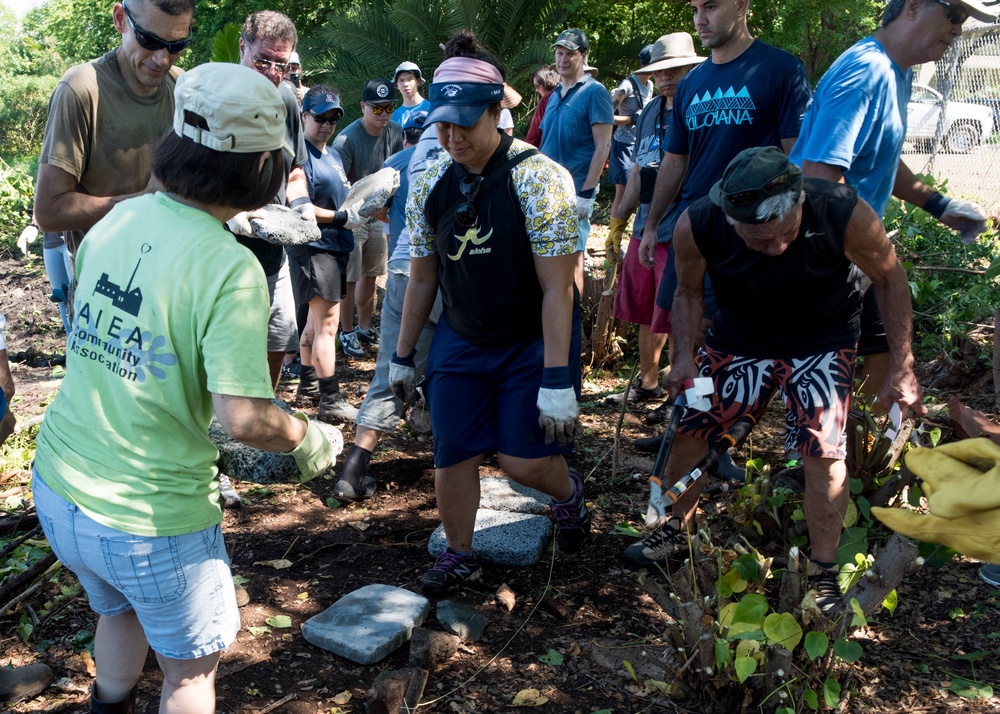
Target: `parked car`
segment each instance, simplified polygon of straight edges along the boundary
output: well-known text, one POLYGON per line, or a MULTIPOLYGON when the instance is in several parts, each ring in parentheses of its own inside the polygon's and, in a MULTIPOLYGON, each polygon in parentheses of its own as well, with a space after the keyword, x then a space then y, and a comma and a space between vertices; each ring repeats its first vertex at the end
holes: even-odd
MULTIPOLYGON (((943 128, 942 149, 950 153, 969 153, 988 139, 993 131, 993 111, 988 107, 966 102, 949 101, 946 106, 943 128)), ((907 139, 919 147, 933 140, 938 124, 941 107, 944 103, 943 96, 935 90, 923 84, 913 84, 911 94, 911 99, 908 105, 907 139)))
POLYGON ((986 106, 992 110, 993 114, 993 132, 995 133, 1000 132, 1000 98, 996 97, 977 97, 968 99, 970 102, 986 106))

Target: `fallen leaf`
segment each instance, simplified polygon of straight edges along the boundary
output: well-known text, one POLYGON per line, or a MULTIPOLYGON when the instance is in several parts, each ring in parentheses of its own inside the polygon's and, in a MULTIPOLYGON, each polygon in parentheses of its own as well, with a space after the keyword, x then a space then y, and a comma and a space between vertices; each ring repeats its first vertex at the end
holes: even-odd
POLYGON ((297 599, 304 600, 305 600, 309 598, 309 594, 306 590, 306 592, 302 592, 297 595, 297 599))
POLYGON ((263 626, 249 626, 246 628, 254 637, 260 637, 266 634, 271 633, 271 628, 263 626))
POLYGON ((274 560, 258 561, 253 563, 256 566, 262 566, 271 567, 277 569, 287 569, 292 566, 292 562, 287 559, 276 559, 274 560))
POLYGON ((290 616, 286 615, 277 615, 265 619, 265 622, 272 627, 279 629, 286 629, 292 627, 292 621, 290 616))
POLYGON ((352 696, 351 692, 346 690, 338 694, 333 697, 334 704, 342 705, 346 704, 351 700, 352 696))
POLYGON ((349 522, 347 525, 358 530, 362 532, 366 531, 367 529, 371 527, 371 523, 366 521, 362 521, 358 522, 349 522))
POLYGON ((81 653, 71 656, 63 662, 64 669, 81 673, 85 673, 92 677, 97 676, 93 659, 89 651, 83 650, 81 653))
POLYGON ((573 641, 569 647, 567 653, 572 657, 578 657, 581 653, 581 648, 577 642, 573 641))
POLYGON ((535 707, 540 706, 548 702, 548 698, 542 695, 537 689, 532 688, 528 688, 520 691, 516 694, 513 700, 512 705, 516 707, 535 707))
POLYGON ((514 593, 507 584, 503 583, 496 592, 495 596, 499 602, 505 606, 509 612, 514 609, 516 602, 516 597, 514 593))

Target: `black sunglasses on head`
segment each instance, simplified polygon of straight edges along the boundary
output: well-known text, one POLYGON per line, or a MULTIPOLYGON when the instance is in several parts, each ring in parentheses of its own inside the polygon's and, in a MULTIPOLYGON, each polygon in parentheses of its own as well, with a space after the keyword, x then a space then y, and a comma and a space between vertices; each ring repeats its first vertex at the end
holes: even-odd
POLYGON ((189 47, 192 41, 191 33, 187 38, 174 41, 167 41, 152 33, 141 28, 135 21, 123 0, 122 5, 128 20, 131 26, 137 42, 142 48, 152 51, 156 51, 166 48, 170 54, 179 54, 189 47))
POLYGON ((969 14, 964 7, 951 3, 946 0, 932 0, 946 8, 946 16, 950 23, 954 25, 961 25, 969 18, 969 14))
POLYGON ((759 188, 747 190, 731 194, 726 194, 725 198, 732 206, 745 206, 754 203, 762 194, 767 197, 776 195, 787 189, 790 176, 790 171, 786 171, 770 179, 759 188))
POLYGON ((481 175, 477 175, 469 174, 462 178, 459 188, 466 202, 458 207, 455 212, 455 222, 459 227, 467 229, 475 226, 478 216, 478 212, 474 202, 480 192, 484 179, 481 175))

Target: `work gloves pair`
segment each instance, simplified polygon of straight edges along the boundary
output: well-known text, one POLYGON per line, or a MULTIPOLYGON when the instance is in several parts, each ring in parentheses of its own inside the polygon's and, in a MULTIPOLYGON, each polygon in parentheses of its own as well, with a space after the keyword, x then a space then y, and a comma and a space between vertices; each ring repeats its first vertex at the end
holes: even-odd
POLYGON ((929 515, 901 508, 871 508, 872 513, 889 527, 907 536, 928 542, 941 543, 967 556, 994 563, 1000 562, 1000 446, 985 438, 975 438, 930 448, 915 449, 905 456, 906 466, 921 479, 921 487, 928 503, 929 515))
MULTIPOLYGON (((568 367, 544 368, 542 385, 539 390, 536 404, 539 411, 539 424, 545 432, 545 444, 557 442, 563 446, 572 440, 579 409, 576 394, 571 382, 568 367)), ((415 405, 419 402, 420 396, 417 390, 417 382, 415 362, 416 349, 402 358, 394 352, 390 363, 389 372, 390 387, 395 396, 408 405, 415 405)))

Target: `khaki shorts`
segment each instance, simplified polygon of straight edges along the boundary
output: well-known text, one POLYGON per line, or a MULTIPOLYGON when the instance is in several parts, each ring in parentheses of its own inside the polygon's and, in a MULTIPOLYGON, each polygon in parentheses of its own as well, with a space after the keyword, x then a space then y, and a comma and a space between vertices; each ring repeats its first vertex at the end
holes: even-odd
POLYGON ((385 275, 387 271, 387 255, 388 249, 384 226, 381 221, 375 220, 353 230, 355 241, 355 247, 350 257, 347 268, 347 283, 356 283, 363 277, 374 277, 385 275))

